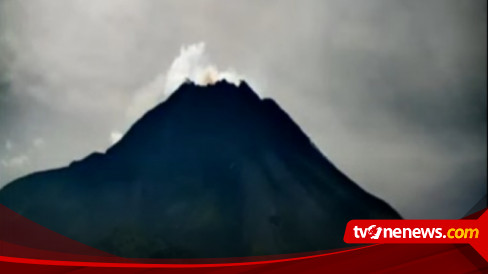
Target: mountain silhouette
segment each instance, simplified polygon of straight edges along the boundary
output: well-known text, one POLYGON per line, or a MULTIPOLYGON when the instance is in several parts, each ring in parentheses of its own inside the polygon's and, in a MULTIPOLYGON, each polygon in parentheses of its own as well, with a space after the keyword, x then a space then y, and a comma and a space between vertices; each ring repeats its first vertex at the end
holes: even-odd
POLYGON ((243 81, 237 86, 223 80, 208 86, 198 86, 188 80, 164 102, 149 111, 133 125, 123 138, 104 153, 95 153, 66 167, 32 174, 14 181, 0 191, 0 203, 22 215, 46 227, 70 238, 115 255, 144 258, 190 258, 233 257, 304 252, 344 247, 343 237, 346 224, 350 219, 395 219, 400 217, 389 205, 361 189, 324 157, 297 125, 272 99, 262 99, 243 81))

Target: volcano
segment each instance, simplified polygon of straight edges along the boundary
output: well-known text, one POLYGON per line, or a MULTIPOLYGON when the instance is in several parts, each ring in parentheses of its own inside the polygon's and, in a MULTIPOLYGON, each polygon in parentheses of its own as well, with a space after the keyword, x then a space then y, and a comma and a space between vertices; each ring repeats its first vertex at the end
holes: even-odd
POLYGON ((0 203, 33 221, 72 239, 115 255, 126 257, 153 258, 192 258, 235 257, 315 251, 344 247, 343 236, 347 222, 352 219, 396 219, 401 217, 388 204, 366 192, 341 172, 321 153, 293 120, 271 99, 262 99, 243 81, 236 86, 223 80, 211 85, 201 86, 187 81, 164 102, 149 111, 133 125, 123 138, 104 153, 94 153, 63 168, 35 173, 13 181, 0 191, 0 203))

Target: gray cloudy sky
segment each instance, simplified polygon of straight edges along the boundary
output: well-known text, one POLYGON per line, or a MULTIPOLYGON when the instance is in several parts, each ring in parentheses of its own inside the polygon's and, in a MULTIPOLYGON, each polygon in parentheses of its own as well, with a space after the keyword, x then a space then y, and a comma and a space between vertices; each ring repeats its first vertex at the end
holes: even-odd
MULTIPOLYGON (((406 1, 380 0, 238 1, 57 0, 16 1, 0 0, 0 187, 15 178, 36 170, 62 166, 95 150, 103 151, 110 145, 111 133, 125 130, 137 117, 129 109, 140 92, 156 87, 183 45, 205 41, 208 55, 218 67, 235 69, 263 96, 274 98, 297 121, 323 152, 341 169, 365 189, 387 200, 407 218, 459 218, 487 192, 486 152, 487 38, 487 2, 483 0, 416 0, 406 1)), ((144 100, 148 108, 158 103, 144 100)))

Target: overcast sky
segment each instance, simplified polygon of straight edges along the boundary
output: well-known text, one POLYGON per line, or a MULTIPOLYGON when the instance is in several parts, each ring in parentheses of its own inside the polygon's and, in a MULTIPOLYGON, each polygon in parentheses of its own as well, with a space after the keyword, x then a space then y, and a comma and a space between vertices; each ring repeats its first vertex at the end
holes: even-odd
POLYGON ((486 193, 487 175, 486 169, 487 21, 486 0, 412 0, 408 1, 378 0, 240 1, 57 0, 15 1, 0 0, 0 187, 13 179, 37 170, 62 166, 95 150, 103 151, 146 110, 165 98, 139 99, 149 89, 164 89, 164 76, 183 45, 205 42, 208 55, 219 68, 236 70, 261 96, 274 98, 295 120, 328 158, 362 187, 389 202, 407 218, 460 218, 486 193))

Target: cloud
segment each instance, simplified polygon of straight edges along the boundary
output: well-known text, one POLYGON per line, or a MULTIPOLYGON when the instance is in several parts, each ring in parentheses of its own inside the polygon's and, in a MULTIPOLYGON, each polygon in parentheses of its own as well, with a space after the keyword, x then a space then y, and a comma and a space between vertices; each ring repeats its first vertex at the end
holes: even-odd
POLYGON ((12 150, 13 146, 13 143, 9 140, 7 140, 5 144, 5 147, 7 151, 8 151, 12 150))
POLYGON ((45 144, 44 140, 41 138, 37 138, 32 141, 34 142, 32 142, 35 148, 40 148, 44 146, 45 144))
POLYGON ((116 131, 112 131, 110 134, 110 138, 111 144, 114 144, 118 142, 123 136, 124 135, 120 132, 116 131))
POLYGON ((1 166, 8 168, 21 168, 25 166, 31 162, 32 156, 35 156, 35 150, 44 147, 45 143, 43 138, 38 137, 32 140, 32 147, 27 147, 27 149, 20 153, 16 155, 12 155, 14 151, 13 152, 14 144, 9 140, 7 140, 5 145, 6 151, 11 153, 7 153, 7 157, 0 161, 1 166))
POLYGON ((23 154, 21 155, 15 156, 11 158, 7 159, 2 159, 1 162, 2 166, 6 167, 7 168, 19 168, 27 164, 30 160, 28 156, 23 154))
POLYGON ((141 116, 145 112, 156 105, 158 103, 164 100, 165 96, 164 88, 166 83, 166 76, 163 74, 157 76, 154 80, 138 89, 137 89, 130 105, 129 106, 126 114, 129 119, 133 121, 141 116))

